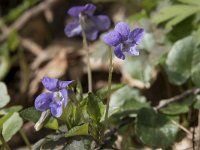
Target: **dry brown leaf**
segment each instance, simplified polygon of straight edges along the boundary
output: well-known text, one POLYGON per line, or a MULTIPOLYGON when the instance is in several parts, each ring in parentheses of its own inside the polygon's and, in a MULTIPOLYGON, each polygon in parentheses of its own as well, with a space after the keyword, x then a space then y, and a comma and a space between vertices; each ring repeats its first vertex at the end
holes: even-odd
POLYGON ((35 94, 38 89, 38 85, 43 77, 46 76, 52 77, 54 78, 58 78, 64 75, 68 67, 68 64, 66 56, 67 52, 67 49, 65 48, 63 48, 58 51, 57 52, 54 56, 52 60, 43 67, 36 72, 36 75, 32 81, 31 80, 30 86, 29 95, 31 95, 35 94))

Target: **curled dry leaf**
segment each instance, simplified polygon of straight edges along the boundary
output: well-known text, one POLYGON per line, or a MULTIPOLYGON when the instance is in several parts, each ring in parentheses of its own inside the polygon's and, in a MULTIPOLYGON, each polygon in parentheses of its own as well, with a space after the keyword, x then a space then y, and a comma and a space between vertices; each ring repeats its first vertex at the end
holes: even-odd
POLYGON ((59 49, 55 55, 57 57, 53 57, 53 59, 47 63, 44 67, 40 68, 36 73, 34 79, 31 81, 30 86, 29 94, 30 96, 34 94, 35 94, 38 89, 38 84, 39 84, 41 79, 45 76, 47 76, 55 78, 59 78, 64 75, 68 67, 68 64, 66 56, 67 54, 68 49, 64 48, 59 49))

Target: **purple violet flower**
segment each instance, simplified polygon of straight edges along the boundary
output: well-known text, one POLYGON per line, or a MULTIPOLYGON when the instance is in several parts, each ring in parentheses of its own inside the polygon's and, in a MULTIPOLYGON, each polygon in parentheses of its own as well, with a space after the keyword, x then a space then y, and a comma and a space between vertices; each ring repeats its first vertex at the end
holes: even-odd
POLYGON ((139 52, 137 48, 136 47, 140 42, 144 35, 144 29, 140 28, 136 28, 132 31, 130 31, 130 29, 127 23, 124 22, 120 22, 115 26, 114 31, 112 31, 106 34, 103 38, 104 42, 109 45, 115 47, 114 50, 114 54, 120 59, 125 59, 125 57, 124 53, 126 53, 132 56, 138 56, 139 54, 139 52))
POLYGON ((42 82, 43 86, 51 92, 43 93, 38 96, 37 97, 35 100, 35 108, 40 111, 42 112, 48 110, 46 109, 50 109, 53 116, 56 117, 60 117, 62 113, 64 107, 66 107, 68 99, 68 92, 66 89, 66 88, 69 84, 73 82, 74 81, 61 81, 57 79, 53 78, 45 77, 43 77, 42 82))
POLYGON ((87 39, 91 40, 91 41, 96 39, 99 31, 107 30, 110 26, 111 23, 109 18, 107 16, 103 15, 99 15, 95 16, 93 15, 95 10, 96 10, 96 6, 92 4, 87 4, 83 6, 76 6, 69 9, 68 12, 69 15, 74 18, 74 21, 66 25, 65 30, 64 28, 65 34, 69 37, 80 36, 82 32, 82 30, 80 22, 81 21, 80 18, 82 15, 84 22, 84 23, 83 27, 86 34, 87 39))

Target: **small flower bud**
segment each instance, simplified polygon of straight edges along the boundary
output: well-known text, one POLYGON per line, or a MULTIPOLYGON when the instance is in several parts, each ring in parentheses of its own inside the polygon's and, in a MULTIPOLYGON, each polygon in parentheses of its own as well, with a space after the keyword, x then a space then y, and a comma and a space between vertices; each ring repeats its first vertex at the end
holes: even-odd
POLYGON ((50 111, 51 110, 49 110, 42 112, 42 113, 39 120, 37 122, 34 127, 36 131, 39 131, 49 120, 51 116, 50 111))

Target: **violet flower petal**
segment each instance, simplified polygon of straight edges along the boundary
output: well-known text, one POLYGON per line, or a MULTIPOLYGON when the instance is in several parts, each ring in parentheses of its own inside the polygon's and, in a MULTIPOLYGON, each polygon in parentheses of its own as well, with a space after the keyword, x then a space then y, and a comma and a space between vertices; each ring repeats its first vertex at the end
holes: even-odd
POLYGON ((115 46, 119 45, 122 41, 122 37, 121 37, 120 33, 119 33, 115 31, 112 31, 110 32, 105 35, 104 35, 103 39, 105 43, 111 46, 115 46))
POLYGON ((138 56, 139 54, 139 52, 137 48, 135 47, 137 46, 133 46, 132 48, 131 46, 129 50, 125 50, 125 52, 132 56, 138 56))
POLYGON ((88 15, 93 15, 94 11, 95 13, 96 7, 96 6, 92 4, 86 4, 84 7, 84 13, 88 15))
POLYGON ((127 23, 123 22, 119 22, 118 25, 117 23, 114 29, 116 32, 120 33, 121 36, 123 41, 126 41, 128 38, 129 32, 130 34, 130 29, 127 23))
POLYGON ((135 44, 139 44, 141 41, 144 35, 144 29, 140 28, 138 28, 134 29, 134 30, 130 32, 128 39, 128 41, 129 41, 135 44))
POLYGON ((71 81, 58 81, 58 87, 59 89, 63 89, 67 87, 67 86, 73 82, 75 82, 73 80, 71 81))
POLYGON ((107 17, 109 16, 103 15, 97 15, 99 16, 95 16, 93 17, 96 24, 99 30, 101 31, 109 29, 109 28, 111 24, 111 22, 109 18, 107 17))
POLYGON ((50 108, 49 106, 52 101, 53 94, 51 93, 44 93, 42 94, 41 94, 38 96, 37 97, 34 104, 36 109, 40 111, 45 111, 50 108))
POLYGON ((46 77, 43 77, 42 82, 43 86, 50 91, 53 91, 57 90, 58 86, 57 88, 58 79, 46 77))
POLYGON ((62 110, 63 112, 62 108, 62 104, 60 103, 54 102, 53 101, 50 105, 51 112, 53 116, 58 118, 59 117, 62 115, 62 110))
POLYGON ((117 57, 120 59, 124 60, 125 58, 125 56, 122 51, 121 46, 122 45, 118 45, 116 48, 115 46, 114 53, 116 56, 117 57))
POLYGON ((92 15, 96 9, 96 6, 92 4, 87 4, 84 6, 77 6, 73 7, 68 10, 68 14, 72 17, 77 18, 79 18, 79 14, 82 12, 88 15, 92 15))
POLYGON ((79 35, 81 35, 82 30, 81 26, 79 22, 79 20, 75 20, 75 21, 68 23, 65 27, 64 31, 67 37, 71 37, 79 35))
POLYGON ((92 41, 97 39, 98 33, 98 31, 96 30, 90 30, 92 31, 87 31, 86 33, 86 37, 87 39, 92 41))

